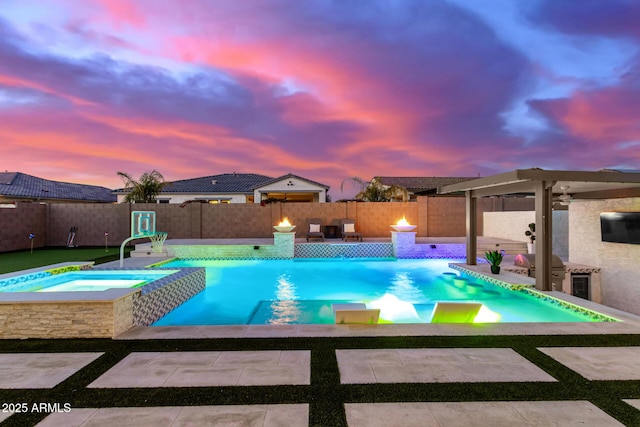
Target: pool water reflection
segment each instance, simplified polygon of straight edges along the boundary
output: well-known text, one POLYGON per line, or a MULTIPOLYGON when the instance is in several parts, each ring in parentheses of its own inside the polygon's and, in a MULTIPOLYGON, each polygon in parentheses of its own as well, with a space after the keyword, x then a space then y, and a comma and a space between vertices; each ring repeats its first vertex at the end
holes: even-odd
POLYGON ((485 322, 591 322, 599 320, 582 312, 571 310, 544 299, 537 298, 524 292, 510 290, 475 278, 462 276, 452 271, 447 265, 458 260, 441 259, 417 260, 375 259, 316 259, 235 261, 225 260, 177 260, 163 265, 162 268, 183 267, 207 267, 207 288, 156 322, 156 326, 199 325, 285 324, 326 324, 334 322, 332 303, 365 303, 368 308, 380 308, 380 323, 429 323, 435 305, 438 301, 457 302, 480 302, 483 306, 475 320, 485 322))

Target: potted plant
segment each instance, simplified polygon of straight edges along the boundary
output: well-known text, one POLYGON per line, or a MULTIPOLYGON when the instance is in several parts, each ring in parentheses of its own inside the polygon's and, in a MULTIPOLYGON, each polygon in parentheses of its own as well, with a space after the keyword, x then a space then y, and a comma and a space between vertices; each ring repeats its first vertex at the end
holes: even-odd
POLYGON ((529 229, 530 230, 525 231, 525 235, 529 238, 530 242, 528 244, 527 242, 528 253, 530 254, 534 254, 535 252, 535 245, 534 243, 536 238, 535 233, 535 223, 531 223, 528 225, 529 229))
POLYGON ((503 258, 503 254, 496 250, 485 252, 485 257, 490 264, 491 272, 494 274, 499 274, 500 270, 500 265, 503 258))

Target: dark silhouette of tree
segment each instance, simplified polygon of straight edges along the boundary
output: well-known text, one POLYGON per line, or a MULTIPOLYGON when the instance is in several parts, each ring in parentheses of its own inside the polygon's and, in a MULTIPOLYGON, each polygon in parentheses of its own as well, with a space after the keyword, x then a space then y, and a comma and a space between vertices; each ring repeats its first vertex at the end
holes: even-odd
POLYGON ((123 172, 117 172, 117 174, 125 183, 125 189, 130 189, 129 193, 125 196, 124 202, 155 203, 158 195, 167 184, 164 180, 164 178, 161 173, 154 169, 150 172, 146 172, 141 176, 139 180, 135 180, 130 174, 123 172))
POLYGON ((377 202, 389 202, 396 199, 401 199, 406 202, 409 198, 408 190, 401 186, 394 184, 389 186, 382 184, 381 177, 375 177, 369 182, 366 181, 359 177, 352 177, 345 180, 341 183, 341 191, 342 193, 345 182, 350 181, 360 187, 360 192, 354 196, 355 200, 377 202))

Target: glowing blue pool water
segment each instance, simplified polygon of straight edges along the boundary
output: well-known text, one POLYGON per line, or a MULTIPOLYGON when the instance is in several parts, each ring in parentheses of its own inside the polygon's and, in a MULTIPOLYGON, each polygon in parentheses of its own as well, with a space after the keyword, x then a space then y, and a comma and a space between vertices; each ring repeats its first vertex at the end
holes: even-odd
POLYGON ((380 308, 380 323, 429 323, 436 301, 470 301, 483 303, 483 322, 591 322, 600 320, 584 313, 567 309, 548 300, 538 298, 523 291, 515 291, 470 277, 460 276, 447 266, 452 260, 309 259, 289 260, 236 261, 210 260, 177 260, 163 265, 162 268, 188 267, 207 267, 207 288, 160 319, 154 326, 269 324, 313 324, 334 323, 332 303, 365 303, 368 308, 380 308))
POLYGON ((113 288, 136 288, 169 275, 178 270, 169 271, 165 270, 153 271, 129 270, 88 270, 84 271, 75 271, 52 275, 44 272, 39 277, 27 276, 20 276, 0 282, 0 292, 58 292, 81 291, 101 291, 113 288))

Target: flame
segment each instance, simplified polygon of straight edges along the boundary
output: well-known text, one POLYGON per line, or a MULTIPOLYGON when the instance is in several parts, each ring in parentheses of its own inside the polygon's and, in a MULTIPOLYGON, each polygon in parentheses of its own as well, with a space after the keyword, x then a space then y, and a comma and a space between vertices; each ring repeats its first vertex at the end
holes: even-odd
POLYGON ((277 225, 280 226, 291 226, 291 223, 289 221, 287 217, 286 217, 277 225))
POLYGON ((398 220, 396 225, 403 226, 408 226, 410 225, 408 221, 406 219, 404 215, 403 218, 399 220, 398 220))

